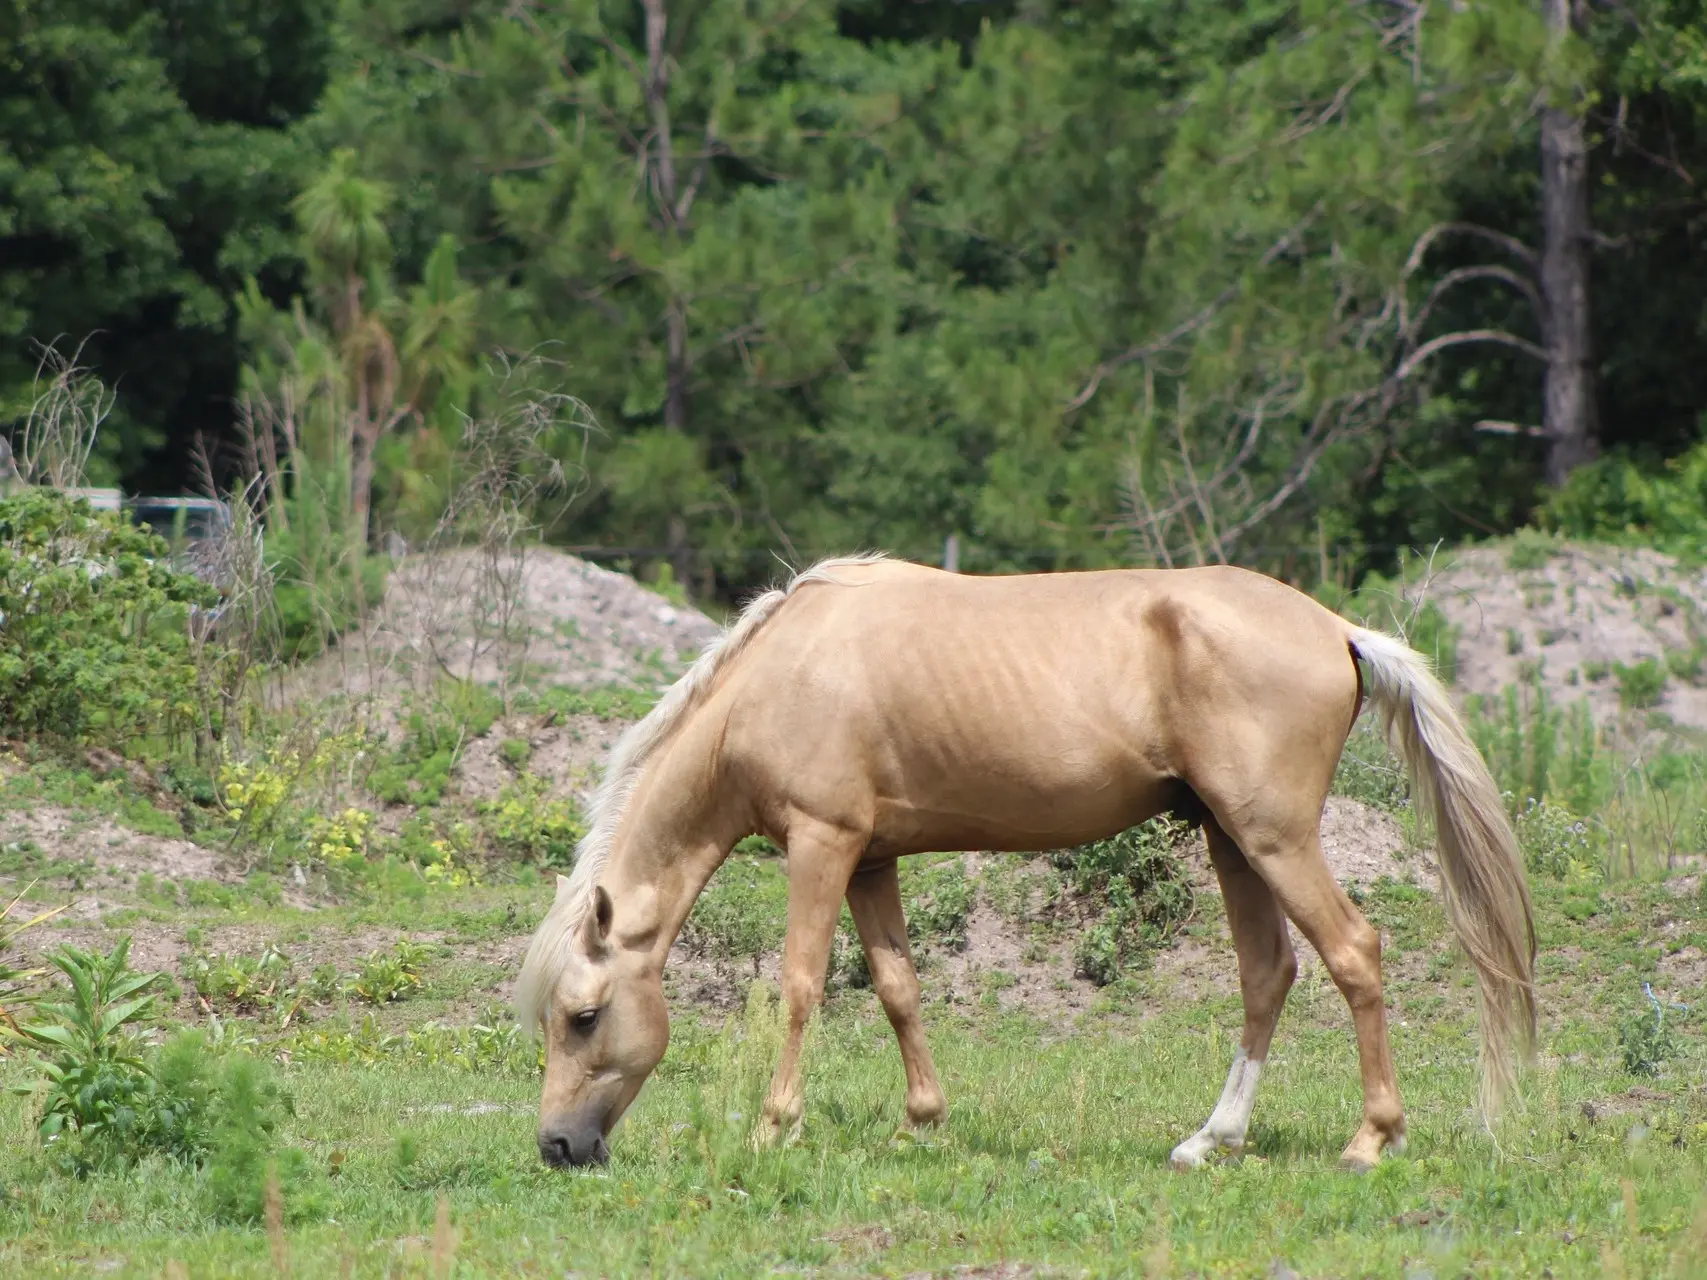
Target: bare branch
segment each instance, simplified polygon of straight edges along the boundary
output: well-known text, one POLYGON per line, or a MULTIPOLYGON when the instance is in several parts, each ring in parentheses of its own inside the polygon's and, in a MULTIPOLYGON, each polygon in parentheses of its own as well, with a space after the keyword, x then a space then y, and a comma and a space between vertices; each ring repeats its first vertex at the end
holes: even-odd
POLYGON ((1548 358, 1545 349, 1535 343, 1501 330, 1479 329, 1454 332, 1438 336, 1417 348, 1391 375, 1391 382, 1403 382, 1427 359, 1441 350, 1456 346, 1477 343, 1487 343, 1509 346, 1543 362, 1548 358))
POLYGON ((1538 255, 1521 241, 1507 234, 1474 223, 1445 222, 1432 225, 1417 240, 1407 261, 1403 274, 1407 279, 1419 268, 1429 249, 1440 236, 1448 234, 1468 235, 1484 239, 1496 245, 1518 259, 1526 267, 1533 272, 1538 266, 1538 255))

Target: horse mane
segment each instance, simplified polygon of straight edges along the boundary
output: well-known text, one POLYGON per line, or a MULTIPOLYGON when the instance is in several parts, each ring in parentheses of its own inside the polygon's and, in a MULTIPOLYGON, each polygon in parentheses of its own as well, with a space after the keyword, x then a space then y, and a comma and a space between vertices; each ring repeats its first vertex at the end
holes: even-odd
POLYGON ((529 1030, 544 1020, 549 1000, 571 958, 573 941, 590 907, 595 886, 608 861, 617 830, 644 769, 706 697, 720 674, 738 658, 758 631, 800 587, 816 582, 833 582, 836 571, 888 560, 883 552, 824 559, 792 575, 785 585, 767 591, 747 603, 735 621, 710 643, 646 716, 626 730, 613 748, 604 777, 589 808, 589 829, 578 845, 570 875, 559 876, 556 899, 536 931, 519 973, 514 999, 517 1016, 529 1030))

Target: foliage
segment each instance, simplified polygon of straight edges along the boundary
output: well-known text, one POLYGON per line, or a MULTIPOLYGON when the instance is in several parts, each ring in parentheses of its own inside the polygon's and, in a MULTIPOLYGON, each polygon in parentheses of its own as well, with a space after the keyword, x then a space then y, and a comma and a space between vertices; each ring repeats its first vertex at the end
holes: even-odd
POLYGON ((19 935, 40 925, 66 909, 64 905, 40 911, 26 919, 15 919, 14 914, 28 892, 35 887, 32 882, 0 908, 0 1059, 9 1053, 9 1038, 18 1032, 18 1016, 32 1009, 39 996, 25 985, 46 971, 40 968, 20 968, 9 960, 6 953, 19 935))
POLYGON ((529 1040, 515 1023, 496 1024, 484 1021, 466 1025, 424 1024, 396 1032, 383 1031, 369 1016, 350 1030, 322 1029, 300 1031, 288 1044, 293 1061, 343 1066, 444 1067, 485 1076, 493 1075, 535 1079, 543 1064, 544 1044, 529 1040))
POLYGON ((937 946, 953 951, 963 950, 967 941, 967 925, 975 895, 975 883, 967 876, 963 862, 958 857, 935 863, 924 863, 916 859, 903 860, 900 874, 901 888, 909 935, 913 942, 937 946))
POLYGON ((1660 702, 1667 679, 1667 668, 1657 658, 1645 658, 1633 664, 1614 662, 1612 670, 1618 685, 1620 703, 1627 709, 1635 710, 1651 708, 1660 702))
POLYGON ((1665 1021, 1665 1009, 1648 984, 1644 984, 1643 989, 1650 1007, 1630 1015, 1618 1029, 1624 1069, 1628 1074, 1651 1077, 1658 1074, 1665 1063, 1677 1054, 1677 1045, 1674 1033, 1665 1021))
POLYGON ((0 734, 122 746, 143 735, 165 731, 193 721, 197 683, 188 630, 188 608, 213 604, 215 593, 204 584, 165 565, 165 543, 152 534, 49 490, 0 500, 0 734))
POLYGON ((255 955, 240 954, 194 955, 183 964, 183 976, 202 1001, 227 1013, 250 1014, 265 1011, 277 1011, 287 1023, 304 998, 294 983, 294 973, 290 960, 274 946, 268 945, 255 955))
POLYGON ((526 772, 503 785, 495 799, 476 805, 485 833, 500 856, 543 866, 566 868, 572 866, 576 845, 586 833, 586 827, 572 798, 551 796, 548 781, 526 772))
POLYGON ((1561 806, 1543 799, 1529 797, 1515 820, 1515 831, 1526 867, 1531 875, 1563 880, 1579 878, 1598 873, 1600 863, 1594 833, 1588 824, 1561 806))
POLYGON ((348 988, 351 995, 369 1004, 381 1005, 406 999, 419 993, 422 987, 421 968, 429 954, 425 946, 407 939, 399 939, 390 950, 375 950, 364 957, 354 978, 348 988))
POLYGON ((229 402, 239 351, 231 318, 231 298, 249 272, 276 290, 286 288, 296 268, 286 231, 288 202, 315 144, 289 125, 311 112, 331 72, 335 8, 325 0, 223 5, 193 14, 178 7, 71 0, 49 6, 13 3, 0 10, 0 48, 6 49, 0 94, 0 232, 17 250, 0 269, 0 425, 27 405, 36 361, 28 339, 49 343, 62 334, 92 335, 83 354, 118 391, 111 427, 101 438, 95 483, 112 483, 118 468, 134 488, 145 482, 180 491, 183 457, 200 434, 216 440, 230 430, 229 402))
POLYGON ((736 854, 725 860, 695 903, 681 934, 683 943, 695 953, 726 962, 741 960, 750 961, 756 974, 760 956, 781 946, 786 928, 787 883, 776 867, 755 857, 736 854))
POLYGON ((45 1019, 20 1026, 18 1035, 45 1055, 43 1068, 47 1089, 37 1129, 46 1141, 65 1133, 112 1134, 121 1140, 138 1125, 139 1109, 153 1078, 135 1042, 133 1027, 153 1012, 158 974, 137 974, 127 967, 130 940, 127 935, 105 957, 64 944, 46 957, 70 984, 69 999, 39 1001, 34 1013, 45 1019))
POLYGON ((1111 983, 1140 955, 1169 939, 1195 912, 1195 894, 1179 848, 1191 831, 1185 823, 1164 816, 1105 839, 1054 854, 1051 861, 1063 872, 1090 913, 1074 955, 1081 973, 1099 986, 1111 983))

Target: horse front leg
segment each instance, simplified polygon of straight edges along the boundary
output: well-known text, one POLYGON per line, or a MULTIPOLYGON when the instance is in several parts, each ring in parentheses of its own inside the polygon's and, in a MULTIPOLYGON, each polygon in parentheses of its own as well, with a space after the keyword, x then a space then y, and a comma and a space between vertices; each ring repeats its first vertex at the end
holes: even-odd
POLYGON ((845 894, 867 958, 873 986, 896 1035, 907 1081, 906 1112, 910 1127, 935 1125, 946 1114, 946 1101, 937 1077, 921 1019, 921 988, 910 950, 895 861, 856 871, 845 894))
POLYGON ((823 996, 828 964, 842 899, 866 842, 864 837, 826 823, 791 824, 787 840, 789 891, 782 973, 783 1000, 788 1018, 783 1049, 765 1101, 755 1141, 763 1146, 798 1131, 805 1110, 800 1056, 808 1024, 823 996))

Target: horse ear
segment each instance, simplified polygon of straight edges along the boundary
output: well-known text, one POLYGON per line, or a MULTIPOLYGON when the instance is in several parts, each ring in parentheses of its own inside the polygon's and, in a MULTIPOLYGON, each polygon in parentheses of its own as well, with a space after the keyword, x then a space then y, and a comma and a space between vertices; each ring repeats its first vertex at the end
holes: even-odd
POLYGON ((560 874, 556 877, 556 900, 561 901, 569 891, 571 883, 568 877, 560 874))
POLYGON ((605 948, 610 932, 613 914, 613 904, 607 891, 601 886, 596 886, 593 892, 591 907, 584 922, 584 942, 590 952, 600 952, 605 948))
POLYGON ((601 886, 597 886, 594 892, 593 917, 596 927, 598 940, 602 943, 608 939, 613 915, 613 904, 607 891, 601 886))

